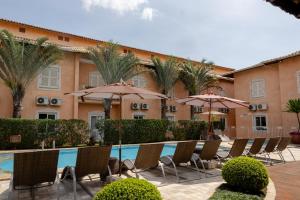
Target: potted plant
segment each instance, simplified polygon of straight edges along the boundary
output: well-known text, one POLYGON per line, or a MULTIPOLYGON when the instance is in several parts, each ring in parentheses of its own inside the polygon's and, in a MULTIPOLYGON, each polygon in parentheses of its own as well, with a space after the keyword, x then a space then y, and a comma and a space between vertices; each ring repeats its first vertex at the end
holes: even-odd
POLYGON ((292 138, 292 143, 299 144, 300 144, 300 120, 299 116, 300 110, 300 100, 299 98, 297 99, 290 99, 287 103, 287 107, 286 105, 287 110, 286 111, 288 112, 295 113, 297 117, 298 125, 298 130, 296 131, 290 132, 290 134, 292 138))

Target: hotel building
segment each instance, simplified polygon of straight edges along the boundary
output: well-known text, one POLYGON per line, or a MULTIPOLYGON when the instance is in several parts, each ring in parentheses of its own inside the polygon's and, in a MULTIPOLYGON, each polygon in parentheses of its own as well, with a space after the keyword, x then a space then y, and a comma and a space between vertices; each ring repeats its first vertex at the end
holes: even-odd
MULTIPOLYGON (((63 95, 66 93, 90 87, 96 87, 104 84, 99 73, 97 72, 96 67, 87 57, 87 47, 94 47, 105 43, 99 40, 89 38, 30 25, 4 19, 0 19, 0 29, 6 29, 20 39, 34 40, 40 37, 47 37, 51 43, 57 44, 64 52, 64 56, 56 65, 50 66, 41 73, 31 84, 27 89, 23 102, 22 118, 33 119, 70 119, 72 118, 86 120, 89 124, 92 131, 95 127, 95 121, 99 118, 104 118, 103 105, 102 101, 94 101, 92 100, 83 102, 76 97, 63 95)), ((159 100, 125 100, 122 106, 123 119, 159 119, 161 114, 160 110, 161 105, 159 100), (142 103, 147 105, 139 109, 134 106, 142 103)), ((176 104, 175 98, 183 98, 188 96, 188 92, 181 81, 178 81, 170 93, 170 98, 167 102, 170 108, 167 115, 170 120, 185 120, 190 119, 190 106, 176 104)), ((168 55, 121 45, 119 49, 121 53, 131 52, 139 58, 141 66, 147 67, 152 66, 151 57, 156 56, 164 60, 169 57, 168 55)), ((222 89, 217 93, 230 97, 234 97, 233 78, 219 76, 222 74, 232 72, 234 69, 215 65, 214 72, 219 78, 219 85, 222 89)), ((12 117, 12 100, 9 89, 0 81, 0 118, 12 117)), ((140 87, 159 92, 159 88, 152 77, 148 72, 131 78, 134 85, 140 87)), ((224 117, 225 123, 226 133, 232 137, 236 134, 229 128, 235 126, 235 118, 234 111, 232 110, 224 117)), ((120 106, 118 102, 113 102, 111 117, 117 120, 120 106)), ((185 59, 177 57, 178 61, 185 59)), ((201 118, 200 113, 197 117, 201 118)))

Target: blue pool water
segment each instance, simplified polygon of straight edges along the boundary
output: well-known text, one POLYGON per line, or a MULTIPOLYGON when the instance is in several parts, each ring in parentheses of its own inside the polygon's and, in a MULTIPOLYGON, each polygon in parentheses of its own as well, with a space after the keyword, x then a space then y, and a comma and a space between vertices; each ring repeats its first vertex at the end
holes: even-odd
MULTIPOLYGON (((75 166, 77 153, 77 149, 61 149, 59 155, 58 168, 63 168, 66 166, 75 166)), ((122 149, 122 160, 129 159, 135 159, 138 151, 139 146, 137 145, 133 145, 131 146, 123 146, 122 149)), ((0 153, 0 157, 5 157, 4 161, 0 162, 0 169, 4 171, 12 172, 13 170, 13 155, 11 154, 7 155, 9 154, 1 155, 0 153)), ((164 145, 164 147, 161 156, 169 155, 173 155, 175 151, 176 146, 174 145, 164 145)), ((111 157, 117 157, 118 159, 118 149, 120 149, 116 146, 115 145, 112 149, 111 153, 111 157)))

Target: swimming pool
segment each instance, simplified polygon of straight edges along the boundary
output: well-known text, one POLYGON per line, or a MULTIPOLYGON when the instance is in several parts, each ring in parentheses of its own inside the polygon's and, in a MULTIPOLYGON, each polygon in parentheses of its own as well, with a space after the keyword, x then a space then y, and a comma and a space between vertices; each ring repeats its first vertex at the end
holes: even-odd
MULTIPOLYGON (((75 166, 77 153, 77 149, 61 149, 59 154, 58 167, 59 168, 63 168, 66 166, 75 166)), ((122 160, 129 159, 135 159, 138 151, 139 145, 132 145, 128 146, 123 146, 122 149, 122 160)), ((1 156, 3 161, 0 162, 0 169, 4 171, 11 172, 13 171, 13 155, 11 154, 5 154, 1 155, 0 153, 0 158, 1 156)), ((175 151, 176 146, 174 145, 164 145, 163 152, 162 150, 161 156, 169 155, 173 155, 175 151)), ((111 157, 117 157, 117 159, 119 154, 118 151, 119 147, 117 146, 113 146, 112 149, 111 153, 111 157)))

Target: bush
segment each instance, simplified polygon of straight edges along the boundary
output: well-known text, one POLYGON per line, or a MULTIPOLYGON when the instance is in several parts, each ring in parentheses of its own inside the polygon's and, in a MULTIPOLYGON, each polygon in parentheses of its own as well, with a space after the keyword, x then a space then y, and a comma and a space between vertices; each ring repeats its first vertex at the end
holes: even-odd
MULTIPOLYGON (((121 125, 122 143, 125 144, 148 143, 151 142, 159 142, 165 140, 165 134, 167 130, 169 121, 165 120, 151 120, 146 119, 144 120, 121 120, 121 125)), ((104 140, 105 144, 118 144, 119 134, 118 128, 119 126, 119 120, 101 120, 97 123, 97 127, 100 133, 104 133, 104 140)))
POLYGON ((181 120, 179 120, 176 124, 175 123, 171 129, 173 131, 174 139, 177 140, 199 140, 200 136, 203 138, 205 138, 207 133, 207 123, 203 121, 182 120, 181 120))
POLYGON ((222 169, 222 175, 225 181, 231 186, 241 191, 248 192, 246 191, 253 192, 257 192, 261 190, 267 186, 269 180, 267 171, 264 165, 259 161, 253 158, 252 158, 241 156, 242 157, 235 158, 226 162, 222 169))
POLYGON ((106 186, 100 191, 95 195, 94 200, 161 200, 162 198, 159 191, 158 190, 154 185, 150 183, 145 180, 136 179, 132 178, 129 178, 121 180, 112 183, 106 186))
POLYGON ((54 139, 56 142, 56 146, 64 146, 66 145, 73 146, 87 142, 89 135, 87 122, 75 119, 67 120, 39 120, 17 119, 0 119, 0 149, 4 149, 15 148, 19 149, 38 148, 43 140, 45 141, 45 146, 50 148, 54 139), (13 144, 9 141, 11 135, 21 135, 21 143, 17 144, 13 144))

